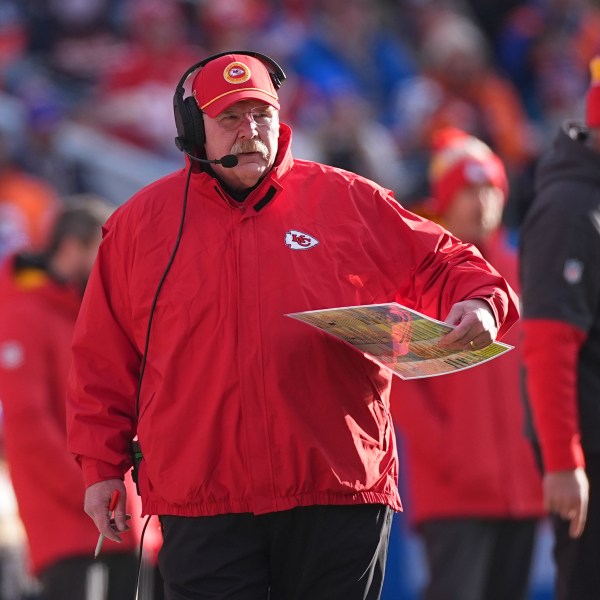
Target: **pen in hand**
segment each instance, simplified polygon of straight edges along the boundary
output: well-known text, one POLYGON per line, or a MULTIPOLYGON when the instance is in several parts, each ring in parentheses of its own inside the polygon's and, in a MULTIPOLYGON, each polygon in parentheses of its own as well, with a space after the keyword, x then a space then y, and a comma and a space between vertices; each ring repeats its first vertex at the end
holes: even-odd
MULTIPOLYGON (((120 494, 119 490, 115 489, 112 493, 108 509, 109 519, 116 508, 117 504, 120 494)), ((103 543, 105 537, 104 534, 100 533, 94 554, 94 558, 97 558, 101 550, 103 543)))

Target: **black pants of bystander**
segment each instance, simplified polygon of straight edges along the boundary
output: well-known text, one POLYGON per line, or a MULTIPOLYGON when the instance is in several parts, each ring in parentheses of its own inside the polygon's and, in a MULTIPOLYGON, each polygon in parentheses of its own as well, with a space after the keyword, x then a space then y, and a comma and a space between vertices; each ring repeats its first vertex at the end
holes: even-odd
POLYGON ((420 530, 424 543, 429 571, 429 579, 422 597, 426 600, 525 600, 528 596, 528 585, 534 545, 537 521, 533 519, 450 518, 427 521, 422 524, 420 530))
POLYGON ((552 517, 555 537, 554 556, 557 568, 556 589, 556 600, 598 600, 600 596, 600 453, 590 453, 585 453, 586 471, 589 483, 589 501, 587 519, 583 534, 579 539, 571 539, 568 534, 569 522, 561 519, 557 516, 552 517))
POLYGON ((128 600, 134 598, 137 567, 137 557, 135 552, 117 552, 109 553, 105 552, 95 560, 92 556, 66 558, 49 567, 42 572, 40 576, 42 587, 41 600, 67 600, 71 599, 84 600, 128 600))

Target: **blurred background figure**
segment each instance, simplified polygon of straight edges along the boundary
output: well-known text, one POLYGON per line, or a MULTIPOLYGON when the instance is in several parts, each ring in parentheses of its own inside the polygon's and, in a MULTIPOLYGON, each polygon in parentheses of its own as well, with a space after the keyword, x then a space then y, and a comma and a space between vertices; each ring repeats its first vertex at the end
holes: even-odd
POLYGON ((4 450, 2 406, 0 402, 0 600, 34 600, 38 598, 39 590, 39 584, 28 572, 27 545, 25 532, 18 512, 18 508, 8 470, 4 450))
POLYGON ((405 189, 405 173, 400 153, 390 130, 378 121, 370 106, 362 96, 349 93, 331 95, 328 104, 327 117, 318 129, 317 146, 322 161, 333 166, 353 171, 378 182, 385 187, 392 190, 401 197, 405 189))
MULTIPOLYGON (((528 597, 530 572, 538 521, 543 514, 540 474, 536 466, 534 448, 525 435, 525 419, 519 373, 521 357, 518 347, 499 358, 472 369, 445 376, 411 381, 394 380, 391 404, 393 418, 405 441, 408 484, 407 512, 424 544, 428 570, 428 580, 422 597, 426 600, 522 600, 528 597)), ((413 209, 445 225, 458 239, 475 244, 485 257, 514 286, 518 282, 515 250, 506 241, 502 227, 502 212, 508 191, 507 176, 502 162, 483 141, 454 128, 446 128, 436 133, 429 174, 432 196, 413 209)), ((502 340, 506 343, 518 345, 519 332, 516 324, 502 340)))
POLYGON ((498 65, 518 88, 529 115, 537 123, 545 125, 540 131, 544 144, 549 144, 554 132, 566 118, 578 113, 589 80, 588 65, 592 57, 600 51, 600 3, 583 0, 526 0, 514 4, 504 20, 497 22, 495 44, 498 65))
POLYGON ((199 36, 195 36, 194 44, 189 41, 186 17, 181 3, 176 0, 131 0, 124 6, 123 19, 126 24, 126 36, 119 48, 119 60, 97 78, 88 113, 81 115, 85 120, 126 141, 159 154, 169 156, 178 152, 173 143, 176 133, 173 123, 173 96, 178 79, 187 68, 198 61, 205 52, 198 43, 199 36))
POLYGON ((544 471, 544 497, 547 508, 552 513, 555 539, 554 556, 557 568, 556 600, 590 600, 598 597, 600 586, 600 239, 600 55, 591 61, 591 83, 586 99, 585 122, 567 122, 560 128, 552 146, 540 161, 536 176, 536 196, 521 230, 521 272, 523 291, 524 350, 527 388, 542 452, 544 471))
POLYGON ((111 211, 110 206, 97 198, 87 197, 76 202, 67 202, 53 223, 47 243, 39 252, 16 253, 5 259, 0 277, 0 399, 3 408, 4 450, 20 514, 27 536, 31 572, 42 582, 42 600, 64 600, 68 598, 87 598, 89 589, 94 589, 98 598, 114 600, 133 598, 137 568, 136 539, 130 534, 124 536, 122 545, 106 542, 99 558, 94 561, 93 554, 98 537, 96 527, 83 510, 84 491, 80 468, 66 448, 65 389, 70 360, 71 336, 87 279, 101 239, 101 227, 111 211))
POLYGON ((410 47, 393 32, 380 5, 366 0, 315 0, 310 22, 301 38, 294 40, 294 45, 287 58, 290 68, 298 77, 298 86, 289 100, 288 117, 299 125, 294 132, 295 138, 305 132, 315 141, 313 158, 341 168, 350 170, 377 181, 394 192, 399 199, 406 191, 407 175, 404 171, 402 159, 391 125, 395 118, 394 101, 396 91, 403 81, 415 74, 416 67, 410 47))
POLYGON ((291 66, 301 79, 310 96, 305 105, 310 114, 304 115, 308 119, 315 117, 315 105, 326 104, 331 97, 347 94, 360 94, 371 106, 380 122, 389 125, 395 117, 393 101, 395 91, 400 83, 415 73, 416 66, 410 49, 399 36, 394 35, 385 19, 381 5, 367 0, 316 0, 314 6, 313 17, 306 37, 289 59, 291 66))
POLYGON ((9 72, 8 78, 13 86, 26 79, 34 72, 39 76, 46 76, 53 81, 70 105, 75 105, 83 98, 87 98, 91 88, 98 77, 118 61, 118 33, 115 6, 123 3, 118 0, 24 0, 18 2, 19 11, 26 24, 25 35, 27 52, 9 72))
POLYGON ((28 172, 19 165, 15 145, 8 134, 0 130, 0 259, 12 252, 26 248, 39 251, 46 242, 50 225, 60 205, 59 197, 51 183, 28 172))
MULTIPOLYGON (((202 33, 202 42, 210 55, 234 49, 254 48, 273 17, 273 13, 281 2, 274 3, 267 0, 220 0, 216 2, 193 2, 194 10, 193 21, 202 33)), ((311 0, 305 0, 310 5, 311 0)))
POLYGON ((16 153, 19 165, 25 171, 43 181, 62 197, 82 193, 85 189, 84 175, 75 161, 66 159, 62 152, 62 141, 68 124, 67 113, 53 87, 44 78, 31 77, 27 83, 22 85, 19 95, 23 103, 23 137, 18 146, 16 153))
MULTIPOLYGON (((469 18, 452 10, 437 11, 421 22, 421 31, 417 41, 417 51, 422 70, 398 89, 396 107, 398 118, 397 132, 402 152, 417 161, 416 167, 428 164, 433 133, 441 128, 450 126, 462 129, 493 147, 503 162, 510 178, 526 167, 535 155, 538 144, 538 136, 526 113, 524 106, 515 85, 497 69, 492 59, 490 44, 478 26, 469 18)), ((417 198, 425 195, 428 182, 424 177, 414 182, 413 195, 417 198)), ((421 175, 426 176, 426 169, 421 168, 421 175)))

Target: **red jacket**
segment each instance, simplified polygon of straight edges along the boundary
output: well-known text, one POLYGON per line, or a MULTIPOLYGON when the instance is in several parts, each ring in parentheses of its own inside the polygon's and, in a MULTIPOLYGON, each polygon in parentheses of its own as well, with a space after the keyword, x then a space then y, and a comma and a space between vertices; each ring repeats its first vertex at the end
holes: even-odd
MULTIPOLYGON (((410 381, 394 380, 391 403, 392 414, 405 442, 408 472, 409 510, 412 519, 416 524, 429 519, 453 517, 481 517, 516 518, 543 515, 541 476, 537 468, 531 443, 526 439, 524 408, 520 381, 522 360, 520 345, 520 326, 518 322, 502 340, 516 348, 492 361, 462 372, 440 377, 410 381)), ((516 255, 502 237, 497 237, 486 250, 486 257, 513 285, 517 286, 516 255)))
MULTIPOLYGON (((84 488, 79 467, 66 447, 65 393, 67 376, 71 360, 70 348, 73 329, 81 300, 79 292, 69 287, 56 284, 40 270, 29 269, 15 272, 13 259, 6 259, 0 274, 0 395, 4 416, 4 443, 9 470, 22 520, 28 537, 30 558, 35 573, 60 559, 80 555, 90 556, 93 552, 98 535, 95 525, 83 510, 84 488)), ((137 545, 131 536, 124 535, 121 546, 108 541, 103 551, 122 550, 137 545)))
MULTIPOLYGON (((387 190, 351 173, 315 163, 291 159, 289 127, 282 125, 279 154, 273 169, 242 205, 231 199, 208 173, 195 173, 191 178, 183 236, 154 311, 148 357, 141 391, 138 433, 144 456, 140 475, 144 512, 205 516, 230 512, 266 513, 311 504, 383 503, 401 509, 397 486, 397 453, 388 402, 391 375, 357 351, 285 315, 294 311, 399 300, 436 317, 445 317, 454 302, 470 297, 488 298, 505 330, 517 317, 516 299, 504 280, 470 247, 459 243, 439 227, 402 209, 387 190)), ((143 189, 111 216, 86 293, 74 338, 74 361, 68 393, 69 446, 82 462, 86 484, 120 476, 129 465, 129 441, 136 432, 134 399, 151 304, 175 243, 181 216, 187 170, 180 170, 143 189)))

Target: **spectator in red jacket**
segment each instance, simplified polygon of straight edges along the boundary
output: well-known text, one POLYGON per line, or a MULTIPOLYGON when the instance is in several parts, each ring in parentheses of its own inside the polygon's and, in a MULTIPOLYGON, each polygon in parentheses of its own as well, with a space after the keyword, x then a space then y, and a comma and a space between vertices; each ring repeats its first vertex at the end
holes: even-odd
POLYGON ((64 600, 68 598, 87 598, 90 587, 109 590, 102 598, 116 600, 133 598, 136 574, 136 541, 132 535, 124 536, 121 545, 107 541, 99 558, 93 561, 98 532, 82 509, 84 493, 79 467, 66 447, 65 397, 71 338, 84 287, 101 239, 101 227, 110 212, 107 206, 95 199, 80 205, 65 207, 52 228, 47 246, 38 254, 19 254, 7 259, 0 274, 0 396, 4 413, 4 448, 19 511, 26 532, 32 571, 42 582, 44 600, 64 600))
MULTIPOLYGON (((533 448, 525 436, 524 414, 519 379, 521 357, 518 347, 498 358, 479 367, 442 377, 394 382, 391 403, 393 417, 406 441, 410 503, 409 508, 413 522, 424 543, 430 576, 423 597, 428 600, 526 600, 537 520, 543 513, 540 476, 536 466, 533 448)), ((514 287, 517 282, 516 253, 506 240, 501 225, 502 213, 507 193, 507 178, 503 164, 484 142, 459 130, 448 128, 437 133, 428 176, 433 196, 420 209, 445 226, 460 239, 473 243, 514 287)), ((518 345, 518 324, 502 340, 508 343, 518 345)))

